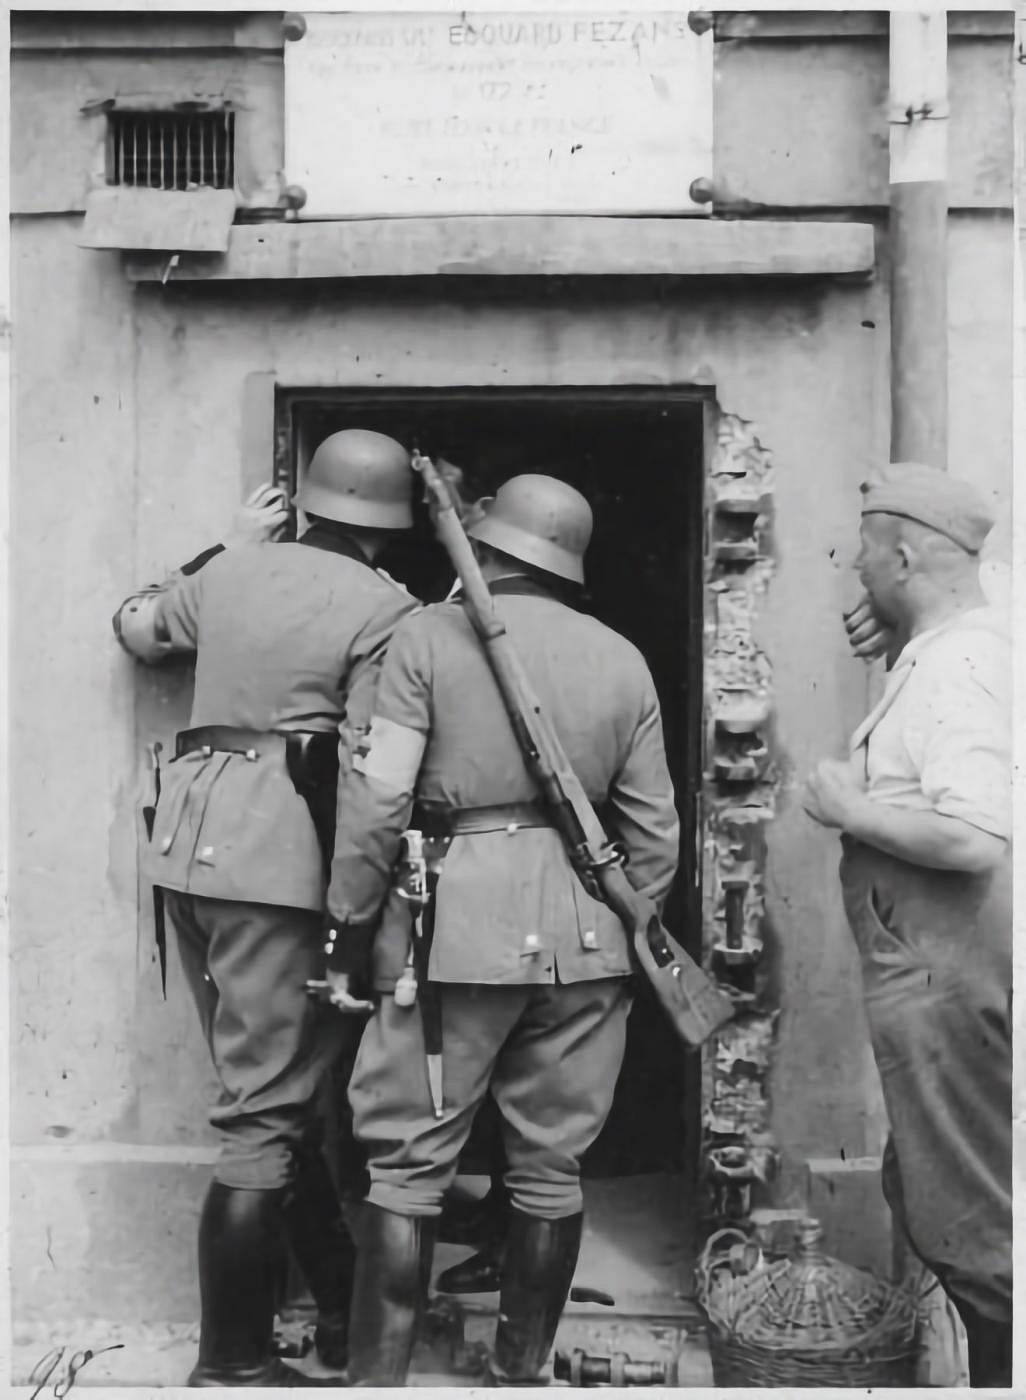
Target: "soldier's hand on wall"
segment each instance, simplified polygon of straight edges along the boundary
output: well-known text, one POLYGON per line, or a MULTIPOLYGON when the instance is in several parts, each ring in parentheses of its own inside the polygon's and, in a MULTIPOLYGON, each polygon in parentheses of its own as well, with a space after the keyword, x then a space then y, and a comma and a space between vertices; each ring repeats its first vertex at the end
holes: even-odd
POLYGON ((893 630, 877 618, 868 595, 863 594, 855 607, 843 615, 844 624, 853 654, 866 661, 875 660, 887 654, 894 639, 893 630))
POLYGON ((288 521, 288 505, 285 492, 279 487, 266 483, 252 493, 238 510, 223 541, 226 548, 236 548, 243 545, 268 542, 280 536, 288 521))

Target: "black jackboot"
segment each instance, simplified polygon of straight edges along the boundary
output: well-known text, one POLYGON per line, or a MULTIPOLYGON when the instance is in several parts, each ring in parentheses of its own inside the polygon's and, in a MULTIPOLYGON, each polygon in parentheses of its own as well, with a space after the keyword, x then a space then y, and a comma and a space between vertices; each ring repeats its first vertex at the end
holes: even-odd
POLYGON ((496 1167, 491 1174, 489 1190, 481 1200, 468 1203, 444 1202, 438 1229, 438 1240, 450 1243, 476 1245, 478 1250, 474 1255, 440 1274, 435 1287, 442 1293, 459 1294, 499 1291, 501 1277, 501 1269, 510 1203, 510 1197, 504 1181, 504 1170, 496 1167))
POLYGON ((436 1281, 436 1290, 442 1293, 458 1295, 498 1291, 501 1285, 504 1239, 491 1239, 480 1250, 465 1260, 442 1272, 436 1281))
POLYGON ((202 1312, 199 1358, 187 1384, 194 1387, 299 1387, 324 1385, 330 1382, 312 1380, 282 1362, 271 1350, 277 1290, 285 1259, 280 1190, 243 1190, 212 1182, 201 1215, 199 1235, 199 1268, 202 1312))
POLYGON ((363 1207, 350 1327, 349 1385, 369 1387, 404 1387, 429 1286, 436 1219, 403 1216, 369 1203, 363 1207))
POLYGON ((489 1365, 489 1378, 495 1385, 535 1384, 550 1352, 573 1278, 581 1242, 583 1218, 581 1214, 554 1220, 540 1219, 511 1208, 503 1265, 498 1324, 493 1358, 489 1365))
POLYGON ((354 1243, 344 1220, 327 1164, 320 1150, 303 1157, 294 1181, 283 1196, 282 1211, 287 1238, 317 1307, 315 1345, 321 1362, 332 1371, 343 1371, 347 1363, 347 1340, 356 1252, 354 1243))

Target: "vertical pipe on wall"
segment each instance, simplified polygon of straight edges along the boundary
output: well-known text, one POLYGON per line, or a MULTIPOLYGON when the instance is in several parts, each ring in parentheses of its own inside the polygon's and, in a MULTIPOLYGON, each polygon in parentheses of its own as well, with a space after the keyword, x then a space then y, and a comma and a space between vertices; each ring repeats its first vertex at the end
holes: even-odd
POLYGON ((944 469, 947 465, 947 120, 947 11, 912 12, 890 11, 890 234, 891 276, 891 461, 920 461, 944 469))

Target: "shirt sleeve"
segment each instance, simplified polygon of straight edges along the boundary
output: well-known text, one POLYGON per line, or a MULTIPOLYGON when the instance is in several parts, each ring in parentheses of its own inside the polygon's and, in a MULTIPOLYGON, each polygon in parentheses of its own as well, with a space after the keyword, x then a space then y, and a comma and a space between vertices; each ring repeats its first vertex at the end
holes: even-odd
POLYGON ((416 616, 399 625, 381 667, 369 725, 364 733, 356 736, 352 757, 340 775, 335 845, 327 901, 330 918, 342 925, 368 925, 377 919, 386 898, 403 831, 409 826, 421 762, 431 721, 431 655, 425 630, 416 616))
POLYGON ((1012 772, 1009 657, 1006 644, 996 639, 992 645, 975 649, 976 654, 947 651, 920 678, 906 732, 909 751, 919 771, 921 790, 937 814, 957 818, 993 835, 1011 838, 1012 772))
POLYGON ((625 872, 633 887, 660 905, 668 894, 678 867, 680 831, 672 783, 667 764, 659 704, 651 678, 646 674, 640 713, 623 763, 610 789, 609 798, 617 833, 626 847, 629 859, 625 872))

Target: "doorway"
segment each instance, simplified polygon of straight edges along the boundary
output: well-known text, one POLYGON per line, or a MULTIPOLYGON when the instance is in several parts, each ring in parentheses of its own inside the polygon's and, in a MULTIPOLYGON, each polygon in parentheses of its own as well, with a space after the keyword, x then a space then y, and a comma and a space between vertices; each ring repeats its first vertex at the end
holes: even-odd
MULTIPOLYGON (((531 470, 559 477, 582 491, 592 505, 596 526, 586 561, 587 595, 583 607, 634 642, 649 663, 661 702, 666 745, 682 826, 681 865, 664 914, 669 931, 696 958, 701 950, 700 832, 698 815, 702 776, 702 689, 704 402, 695 392, 570 386, 557 389, 279 390, 276 466, 279 483, 291 488, 321 439, 344 426, 374 429, 462 468, 470 498, 492 495, 504 479, 531 470)), ((646 987, 640 987, 629 1022, 627 1052, 608 1123, 585 1159, 586 1237, 578 1279, 615 1297, 618 1311, 676 1313, 690 1286, 701 1111, 700 1056, 684 1053, 646 987)), ((430 602, 445 597, 452 579, 448 561, 434 540, 425 512, 415 530, 381 562, 416 595, 430 602)), ((487 1145, 477 1135, 469 1145, 461 1166, 470 1173, 487 1172, 487 1145)))

